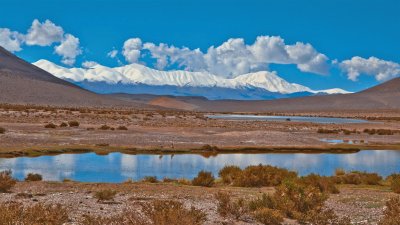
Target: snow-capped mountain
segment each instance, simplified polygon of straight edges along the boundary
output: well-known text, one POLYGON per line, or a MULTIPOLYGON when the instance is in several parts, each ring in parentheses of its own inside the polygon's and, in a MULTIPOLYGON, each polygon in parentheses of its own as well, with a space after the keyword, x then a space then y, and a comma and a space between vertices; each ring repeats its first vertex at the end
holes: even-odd
POLYGON ((324 94, 345 94, 350 92, 337 88, 325 90, 313 90, 305 86, 288 82, 281 78, 274 72, 263 71, 245 74, 232 78, 225 78, 211 74, 207 72, 194 72, 178 70, 174 71, 161 71, 150 68, 140 64, 132 64, 119 67, 111 68, 99 65, 89 68, 66 68, 55 64, 46 60, 39 60, 33 64, 62 79, 70 81, 90 90, 103 93, 114 93, 118 92, 133 93, 163 94, 178 95, 199 95, 213 99, 268 99, 303 95, 324 94))

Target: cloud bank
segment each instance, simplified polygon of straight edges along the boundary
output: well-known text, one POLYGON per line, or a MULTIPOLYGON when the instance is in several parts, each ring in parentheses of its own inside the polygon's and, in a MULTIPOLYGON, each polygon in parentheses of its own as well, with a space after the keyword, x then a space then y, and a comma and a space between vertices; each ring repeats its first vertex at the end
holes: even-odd
POLYGON ((374 57, 370 57, 367 59, 357 56, 355 56, 348 60, 345 60, 339 63, 338 64, 340 69, 347 74, 348 78, 353 81, 357 81, 359 76, 363 74, 371 76, 374 76, 376 80, 382 82, 400 76, 400 64, 391 61, 387 61, 374 57))
POLYGON ((205 53, 198 49, 190 49, 186 47, 177 47, 163 43, 155 44, 150 42, 142 43, 141 39, 137 38, 128 39, 124 44, 122 53, 128 63, 138 63, 142 55, 148 52, 152 58, 156 60, 155 66, 161 70, 174 65, 186 70, 195 71, 207 71, 211 73, 226 77, 234 77, 238 75, 268 69, 269 64, 295 64, 300 71, 324 75, 328 73, 329 68, 328 57, 323 54, 318 52, 311 44, 307 43, 298 42, 292 45, 287 45, 282 37, 276 36, 259 36, 251 45, 246 44, 244 39, 240 38, 232 38, 218 46, 210 46, 205 53))
POLYGON ((74 65, 76 57, 82 53, 81 49, 79 45, 79 38, 76 37, 68 33, 65 33, 62 27, 56 25, 49 20, 45 20, 42 24, 39 20, 35 19, 32 23, 31 27, 28 29, 26 34, 23 34, 16 31, 12 31, 7 28, 0 28, 0 46, 2 46, 10 52, 14 52, 21 51, 23 45, 34 46, 51 46, 54 44, 59 44, 54 47, 54 52, 62 57, 62 62, 67 65, 74 65))

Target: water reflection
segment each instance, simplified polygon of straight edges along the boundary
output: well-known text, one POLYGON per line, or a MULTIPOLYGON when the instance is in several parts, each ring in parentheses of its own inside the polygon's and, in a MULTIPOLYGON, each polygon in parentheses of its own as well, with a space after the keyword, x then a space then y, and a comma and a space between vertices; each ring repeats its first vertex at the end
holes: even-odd
POLYGON ((112 153, 108 155, 97 155, 93 153, 79 154, 67 154, 55 156, 43 156, 35 158, 26 158, 26 157, 7 159, 0 159, 0 170, 12 169, 14 177, 22 179, 29 173, 37 173, 42 174, 45 180, 51 180, 58 181, 67 178, 79 181, 92 182, 121 182, 130 178, 136 180, 141 179, 145 176, 156 176, 160 179, 165 177, 176 178, 193 178, 201 170, 206 170, 211 171, 216 175, 221 168, 226 165, 237 165, 243 168, 249 165, 266 164, 282 167, 296 171, 301 175, 306 175, 312 173, 317 173, 323 175, 332 175, 336 168, 342 168, 348 171, 353 170, 357 170, 371 172, 378 172, 381 176, 386 176, 396 172, 400 172, 400 151, 384 150, 367 150, 356 153, 346 154, 304 154, 300 153, 284 154, 223 154, 208 158, 198 155, 165 155, 161 157, 160 155, 130 155, 118 153, 112 153))

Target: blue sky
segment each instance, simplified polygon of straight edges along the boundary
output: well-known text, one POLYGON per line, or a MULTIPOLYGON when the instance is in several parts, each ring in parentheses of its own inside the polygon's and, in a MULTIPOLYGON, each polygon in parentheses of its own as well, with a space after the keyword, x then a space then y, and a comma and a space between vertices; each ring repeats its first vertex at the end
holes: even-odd
MULTIPOLYGON (((371 86, 390 78, 400 76, 400 28, 400 1, 394 0, 279 0, 214 1, 142 0, 131 1, 125 0, 94 0, 90 1, 78 0, 63 1, 51 0, 44 1, 1 0, 0 26, 25 35, 35 19, 42 23, 49 20, 56 25, 62 27, 63 31, 79 39, 79 47, 82 53, 76 56, 74 66, 80 66, 85 61, 94 61, 107 66, 118 66, 118 59, 124 64, 129 63, 121 51, 125 41, 131 38, 140 38, 143 43, 150 42, 157 46, 161 42, 181 48, 185 46, 192 50, 198 48, 204 53, 212 46, 219 46, 231 38, 242 38, 247 45, 252 45, 258 36, 280 36, 286 45, 293 45, 297 42, 308 43, 319 53, 327 57, 330 72, 323 75, 299 69, 296 63, 268 63, 268 70, 276 70, 280 76, 289 81, 299 83, 315 89, 323 89, 337 87, 352 91, 357 91, 371 86), (116 59, 106 56, 113 49, 120 51, 116 59), (357 71, 356 81, 349 80, 349 70, 357 71), (356 56, 360 57, 340 66, 340 63, 351 59, 356 56), (381 71, 385 78, 376 78, 381 71)), ((44 58, 61 65, 62 53, 56 55, 54 47, 61 43, 54 42, 47 46, 21 44, 21 50, 13 53, 31 62, 44 58)), ((150 52, 144 50, 141 54, 146 55, 140 60, 150 66, 156 61, 149 56, 150 52)), ((170 65, 163 69, 175 69, 177 65, 170 65)))

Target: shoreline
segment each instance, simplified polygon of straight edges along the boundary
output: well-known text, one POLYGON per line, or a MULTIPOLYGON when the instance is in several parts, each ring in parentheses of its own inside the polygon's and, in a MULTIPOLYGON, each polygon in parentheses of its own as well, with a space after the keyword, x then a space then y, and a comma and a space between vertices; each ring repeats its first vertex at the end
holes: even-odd
POLYGON ((334 145, 312 146, 304 146, 300 147, 290 146, 227 146, 221 147, 208 145, 200 147, 176 148, 163 148, 151 147, 139 148, 124 146, 106 146, 90 145, 58 146, 46 146, 24 147, 0 149, 0 158, 32 157, 47 156, 51 156, 63 154, 73 154, 94 153, 98 155, 106 155, 112 153, 118 153, 136 155, 163 155, 186 154, 195 154, 202 155, 205 157, 215 156, 221 154, 292 154, 296 153, 313 154, 329 153, 334 154, 347 154, 356 153, 363 150, 400 150, 400 145, 396 144, 383 144, 365 145, 343 144, 336 144, 334 145))

